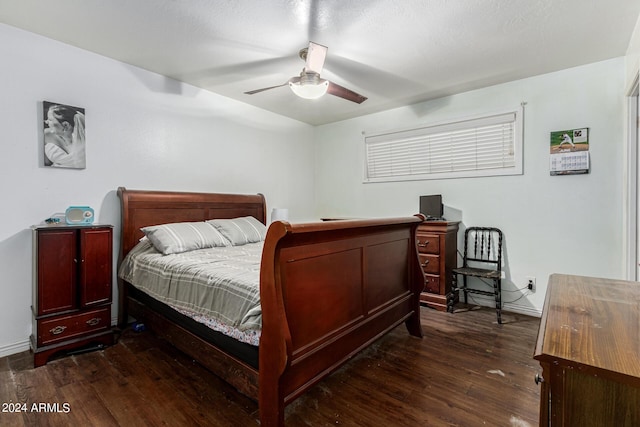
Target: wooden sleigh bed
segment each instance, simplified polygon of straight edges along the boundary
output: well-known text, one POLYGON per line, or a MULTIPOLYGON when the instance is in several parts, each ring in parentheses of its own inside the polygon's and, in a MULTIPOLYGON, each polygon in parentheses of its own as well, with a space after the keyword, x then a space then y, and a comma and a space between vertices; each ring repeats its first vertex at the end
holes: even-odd
MULTIPOLYGON (((420 217, 333 221, 299 224, 277 221, 268 227, 260 265, 260 303, 262 310, 262 330, 258 348, 239 350, 213 337, 200 326, 147 297, 127 282, 119 279, 119 326, 126 326, 129 315, 144 324, 152 331, 192 357, 243 393, 258 402, 261 426, 284 426, 284 407, 377 339, 403 322, 411 335, 422 338, 419 297, 424 281, 416 249, 415 233, 420 217)), ((122 211, 120 263, 143 235, 141 227, 159 224, 252 216, 266 224, 266 204, 263 195, 245 195, 128 190, 120 186, 118 190, 122 211)))

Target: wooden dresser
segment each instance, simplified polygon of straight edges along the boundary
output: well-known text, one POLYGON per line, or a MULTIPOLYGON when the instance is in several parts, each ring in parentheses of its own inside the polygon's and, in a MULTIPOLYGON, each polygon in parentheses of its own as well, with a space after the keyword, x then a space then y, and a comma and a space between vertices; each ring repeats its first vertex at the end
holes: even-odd
POLYGON ((451 293, 452 275, 452 269, 457 266, 457 234, 460 222, 434 221, 425 221, 417 227, 416 237, 420 260, 424 272, 425 286, 420 298, 423 304, 441 311, 447 311, 447 307, 457 303, 459 295, 451 293))
POLYGON ((103 345, 113 344, 113 334, 111 329, 112 275, 113 239, 111 226, 98 225, 76 226, 56 225, 32 227, 33 239, 33 285, 32 312, 33 320, 31 341, 35 367, 43 365, 54 353, 95 343, 103 345))
POLYGON ((536 381, 541 385, 540 426, 640 426, 640 283, 587 277, 554 274, 550 277, 534 357, 542 366, 542 377, 536 375, 536 381))

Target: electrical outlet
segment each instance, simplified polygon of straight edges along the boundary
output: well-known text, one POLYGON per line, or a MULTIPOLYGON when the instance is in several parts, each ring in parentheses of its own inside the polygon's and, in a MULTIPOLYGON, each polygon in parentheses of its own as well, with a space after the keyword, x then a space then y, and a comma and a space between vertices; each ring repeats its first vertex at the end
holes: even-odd
POLYGON ((524 279, 526 280, 528 289, 532 292, 535 292, 536 288, 536 278, 532 276, 529 276, 524 279))

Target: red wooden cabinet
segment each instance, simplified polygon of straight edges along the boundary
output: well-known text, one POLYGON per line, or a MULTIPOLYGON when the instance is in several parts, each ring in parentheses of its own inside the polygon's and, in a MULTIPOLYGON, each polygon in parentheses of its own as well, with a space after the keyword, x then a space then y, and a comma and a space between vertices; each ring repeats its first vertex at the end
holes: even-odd
POLYGON ((448 307, 452 307, 458 300, 458 295, 451 292, 452 276, 452 269, 457 266, 457 234, 460 222, 432 221, 425 221, 417 227, 416 237, 420 261, 424 273, 425 285, 420 297, 421 303, 441 311, 446 311, 448 307))
POLYGON ((105 345, 113 344, 113 336, 111 328, 112 276, 113 233, 111 225, 73 226, 33 226, 33 330, 31 341, 35 367, 45 364, 51 355, 59 352, 95 343, 105 345))

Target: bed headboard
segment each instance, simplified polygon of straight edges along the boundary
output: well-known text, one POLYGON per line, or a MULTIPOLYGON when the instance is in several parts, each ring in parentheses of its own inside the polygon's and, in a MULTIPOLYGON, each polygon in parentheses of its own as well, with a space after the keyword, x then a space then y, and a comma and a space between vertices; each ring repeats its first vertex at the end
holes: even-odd
POLYGON ((138 243, 143 234, 139 229, 146 226, 175 222, 200 221, 218 218, 225 219, 246 216, 252 216, 266 224, 266 203, 263 194, 249 195, 235 194, 158 191, 128 190, 123 187, 119 187, 117 192, 121 202, 121 237, 120 260, 138 243))

